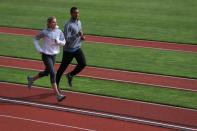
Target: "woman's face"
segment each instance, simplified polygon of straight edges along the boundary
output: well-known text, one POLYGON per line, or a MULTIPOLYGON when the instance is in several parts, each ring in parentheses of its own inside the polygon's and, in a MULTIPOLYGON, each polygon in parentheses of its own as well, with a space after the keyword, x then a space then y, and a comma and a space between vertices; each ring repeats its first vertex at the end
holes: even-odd
POLYGON ((49 22, 48 25, 49 28, 54 29, 56 28, 57 23, 56 19, 51 19, 53 20, 49 22))

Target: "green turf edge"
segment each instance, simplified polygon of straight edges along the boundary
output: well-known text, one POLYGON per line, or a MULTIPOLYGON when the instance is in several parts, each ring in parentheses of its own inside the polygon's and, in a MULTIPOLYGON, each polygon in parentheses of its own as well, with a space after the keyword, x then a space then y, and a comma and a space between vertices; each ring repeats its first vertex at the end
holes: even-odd
MULTIPOLYGON (((196 43, 185 43, 187 42, 183 43, 185 42, 180 42, 176 43, 178 42, 169 41, 165 40, 167 41, 161 41, 149 39, 140 39, 128 37, 124 37, 109 35, 103 35, 91 33, 92 34, 84 34, 87 35, 98 36, 102 37, 117 38, 127 39, 136 40, 140 40, 154 42, 170 43, 175 44, 180 44, 193 45, 197 45, 196 43)), ((43 30, 40 28, 33 28, 25 27, 11 26, 0 25, 0 27, 14 28, 23 29, 37 30, 38 31, 43 30)))
MULTIPOLYGON (((169 75, 160 73, 155 73, 143 71, 128 70, 124 69, 116 68, 112 68, 106 67, 91 65, 86 65, 90 67, 101 68, 106 69, 110 69, 118 71, 126 71, 130 72, 143 73, 153 75, 157 75, 173 77, 181 78, 192 79, 196 80, 197 78, 195 77, 184 76, 183 78, 183 76, 171 75, 167 74, 169 75)), ((41 62, 43 62, 39 59, 29 58, 24 57, 20 57, 7 55, 0 55, 0 56, 5 57, 17 58, 27 60, 35 60, 41 62)), ((59 61, 57 61, 56 64, 61 64, 61 62, 59 61)), ((76 65, 76 63, 72 62, 71 63, 72 65, 76 65)))
MULTIPOLYGON (((89 1, 91 0, 85 1, 81 2, 76 2, 77 5, 81 10, 83 20, 85 25, 89 25, 87 29, 94 33, 97 31, 99 33, 103 33, 103 29, 99 30, 94 30, 95 26, 101 23, 105 20, 103 25, 107 27, 110 25, 119 25, 119 23, 127 24, 128 22, 133 24, 128 24, 131 29, 136 30, 141 29, 140 34, 138 35, 151 34, 148 32, 146 33, 147 29, 151 31, 153 36, 158 35, 159 38, 163 34, 167 34, 174 38, 174 36, 169 34, 171 30, 174 35, 178 37, 181 35, 187 34, 190 30, 194 30, 187 35, 192 34, 195 42, 194 34, 195 34, 194 26, 196 20, 194 11, 195 13, 196 7, 195 9, 196 2, 191 0, 186 2, 182 0, 180 1, 177 0, 173 2, 169 0, 165 2, 163 1, 159 1, 153 0, 148 3, 145 0, 141 1, 129 1, 127 0, 123 2, 117 1, 113 1, 113 3, 104 1, 89 1), (118 7, 124 6, 128 7, 117 11, 118 7), (182 31, 183 27, 187 28, 182 31), (92 6, 87 6, 88 3, 92 6), (87 21, 87 24, 85 24, 85 21, 87 21), (166 32, 166 28, 169 30, 166 32), (179 35, 175 34, 182 33, 179 35), (176 28, 179 30, 174 30, 176 28), (154 28, 156 31, 155 33, 154 28)), ((48 15, 48 13, 53 14, 53 13, 58 14, 58 20, 60 17, 63 23, 65 17, 67 20, 68 15, 67 10, 63 4, 65 1, 59 1, 57 2, 49 1, 39 5, 37 5, 31 0, 27 2, 23 1, 20 5, 13 3, 17 3, 17 1, 8 2, 3 0, 2 7, 2 11, 5 10, 2 15, 9 19, 2 21, 2 25, 13 25, 13 22, 14 16, 18 16, 14 25, 19 26, 23 26, 20 21, 21 19, 25 21, 24 23, 28 27, 40 27, 37 23, 41 22, 38 22, 34 25, 29 19, 33 18, 38 21, 42 21, 37 18, 48 15), (46 9, 54 6, 58 6, 60 8, 53 10, 48 10, 46 9), (24 13, 21 17, 21 12, 24 13), (44 6, 45 3, 48 6, 44 6), (56 4, 59 3, 59 5, 56 4), (20 23, 16 24, 18 22, 20 23)), ((66 2, 68 6, 72 5, 72 2, 66 1, 66 2)), ((126 28, 123 25, 122 28, 115 29, 122 30, 126 28)), ((191 40, 190 36, 188 39, 191 40)), ((138 32, 136 31, 134 35, 138 32)), ((167 39, 169 38, 163 37, 167 39)), ((109 32, 109 30, 106 31, 109 32)))
MULTIPOLYGON (((162 88, 150 86, 146 86, 137 84, 131 84, 118 82, 102 80, 90 79, 91 78, 76 77, 74 80, 74 87, 72 88, 67 88, 65 87, 66 81, 64 76, 60 84, 63 90, 67 90, 76 92, 80 92, 90 94, 105 96, 124 99, 131 100, 147 102, 152 103, 161 104, 178 107, 188 108, 193 109, 197 109, 197 93, 195 92, 185 91, 173 89, 162 88), (99 85, 103 85, 102 87, 99 85)), ((32 75, 36 73, 36 71, 26 71, 28 70, 23 71, 19 69, 1 68, 0 67, 1 72, 0 81, 1 81, 26 85, 26 76, 28 75, 32 75), (7 75, 8 78, 3 77, 3 76, 7 75), (17 72, 14 75, 13 72, 17 72)), ((39 80, 34 84, 37 86, 43 87, 47 88, 50 87, 49 79, 50 78, 46 77, 39 80)))
MULTIPOLYGON (((119 48, 112 45, 106 45, 104 46, 100 44, 83 43, 86 48, 82 47, 86 55, 87 59, 87 63, 89 66, 120 70, 137 72, 154 74, 170 76, 181 77, 186 78, 197 79, 196 70, 195 71, 197 61, 195 60, 196 53, 185 53, 173 51, 164 51, 156 49, 143 49, 139 48, 139 50, 135 50, 136 48, 126 49, 128 48, 120 48, 124 51, 118 51, 119 48), (117 63, 114 64, 116 58, 121 58, 117 53, 124 55, 128 55, 117 63), (98 53, 104 49, 104 55, 98 56, 98 53), (95 48, 99 48, 99 52, 95 53, 95 48), (127 56, 131 53, 133 56, 127 56), (111 54, 107 57, 108 52, 111 54), (99 59, 95 61, 95 58, 99 59), (147 51, 147 53, 143 52, 147 51), (129 61, 133 61, 132 63, 129 61), (111 49, 112 46, 112 51, 111 49)), ((34 48, 32 44, 28 45, 27 43, 32 42, 32 38, 30 41, 30 37, 25 37, 25 39, 20 39, 24 37, 21 37, 6 35, 1 36, 7 36, 15 38, 15 39, 10 41, 5 47, 2 44, 0 55, 5 56, 9 56, 28 59, 41 60, 34 48), (15 42, 19 40, 19 45, 13 45, 13 49, 11 44, 15 42), (30 51, 31 56, 27 57, 23 55, 30 51), (22 56, 19 51, 23 52, 22 56), (15 51, 15 48, 20 49, 15 51), (16 53, 19 52, 19 55, 16 53)), ((57 62, 61 62, 62 51, 57 57, 57 62)), ((2 42, 7 41, 6 38, 2 37, 2 42)))

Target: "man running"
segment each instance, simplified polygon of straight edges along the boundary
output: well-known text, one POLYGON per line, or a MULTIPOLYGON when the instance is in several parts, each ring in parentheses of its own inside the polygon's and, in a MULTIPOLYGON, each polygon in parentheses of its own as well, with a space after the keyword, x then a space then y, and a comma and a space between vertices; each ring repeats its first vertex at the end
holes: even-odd
POLYGON ((82 41, 85 40, 82 29, 81 22, 79 19, 79 10, 76 8, 78 7, 73 7, 70 9, 70 13, 71 17, 69 21, 65 24, 64 29, 64 34, 66 42, 66 44, 64 45, 62 61, 60 66, 57 72, 56 82, 59 87, 60 78, 61 80, 62 75, 66 69, 73 59, 74 58, 76 59, 77 63, 76 67, 70 72, 66 74, 67 80, 69 87, 72 87, 72 83, 73 77, 83 70, 86 65, 86 60, 83 52, 81 48, 82 41))

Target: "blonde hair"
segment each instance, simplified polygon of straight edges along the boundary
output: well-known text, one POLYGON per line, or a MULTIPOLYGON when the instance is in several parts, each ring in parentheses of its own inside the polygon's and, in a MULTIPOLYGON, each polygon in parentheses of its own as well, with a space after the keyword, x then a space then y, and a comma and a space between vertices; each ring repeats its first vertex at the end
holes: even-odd
POLYGON ((47 26, 49 29, 49 24, 53 19, 57 19, 56 18, 55 16, 51 16, 47 18, 47 26))

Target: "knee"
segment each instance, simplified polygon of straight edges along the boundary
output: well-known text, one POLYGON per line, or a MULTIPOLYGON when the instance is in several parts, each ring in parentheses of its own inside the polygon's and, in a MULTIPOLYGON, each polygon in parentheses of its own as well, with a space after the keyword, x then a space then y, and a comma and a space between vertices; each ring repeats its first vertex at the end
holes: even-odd
POLYGON ((39 73, 39 77, 49 76, 47 75, 50 74, 46 71, 41 72, 39 73))
POLYGON ((50 72, 50 77, 51 83, 56 83, 56 74, 57 73, 53 72, 51 74, 50 72))
POLYGON ((81 69, 82 68, 85 68, 86 65, 87 67, 86 62, 84 62, 80 64, 81 69))

